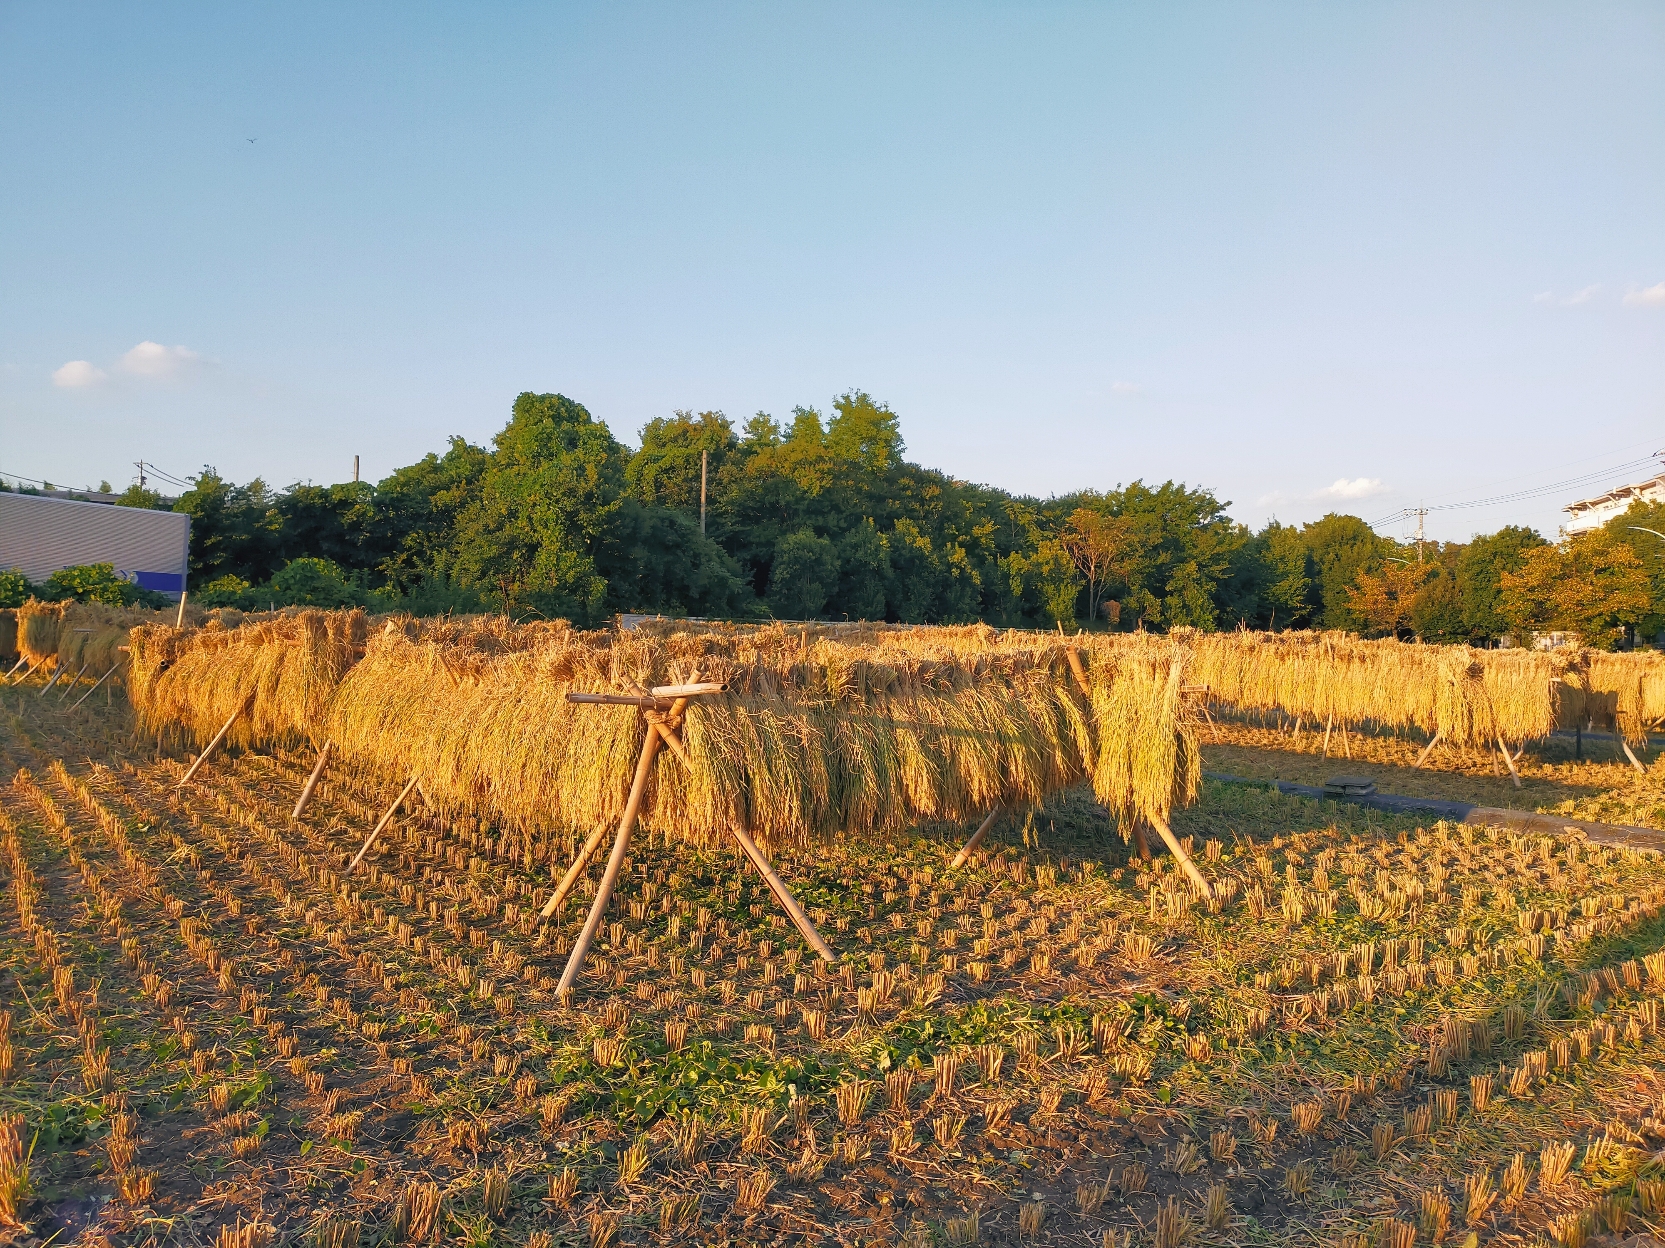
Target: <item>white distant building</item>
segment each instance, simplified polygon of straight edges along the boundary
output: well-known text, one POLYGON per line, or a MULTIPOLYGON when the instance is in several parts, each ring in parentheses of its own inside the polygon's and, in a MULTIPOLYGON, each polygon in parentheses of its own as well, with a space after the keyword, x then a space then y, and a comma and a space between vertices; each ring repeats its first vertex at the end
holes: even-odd
POLYGON ((1636 500, 1646 503, 1665 502, 1665 473, 1643 482, 1617 487, 1601 495, 1572 503, 1563 508, 1570 518, 1561 526, 1564 534, 1571 535, 1598 528, 1626 511, 1636 500))

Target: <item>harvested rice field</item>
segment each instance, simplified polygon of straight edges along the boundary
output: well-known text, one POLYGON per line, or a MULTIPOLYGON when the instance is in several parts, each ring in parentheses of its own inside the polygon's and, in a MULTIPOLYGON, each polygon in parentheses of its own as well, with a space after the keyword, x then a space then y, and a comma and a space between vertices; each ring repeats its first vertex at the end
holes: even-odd
MULTIPOLYGON (((413 800, 356 868, 348 865, 400 787, 350 767, 330 768, 301 820, 289 817, 315 755, 259 743, 215 755, 180 787, 194 751, 138 731, 120 693, 72 706, 37 675, 0 693, 0 1242, 371 1248, 378 1245, 1065 1244, 1150 1248, 1286 1243, 1381 1247, 1618 1243, 1665 1219, 1664 861, 1652 855, 1301 801, 1265 788, 1210 784, 1171 820, 1210 885, 1206 898, 1161 849, 1148 864, 1132 855, 1084 783, 999 823, 961 870, 949 867, 970 827, 929 824, 842 842, 779 845, 773 863, 837 954, 818 960, 738 852, 660 832, 637 836, 592 952, 570 996, 555 987, 603 870, 599 857, 550 924, 536 915, 577 847, 413 800)), ((1621 764, 1547 760, 1522 760, 1528 799, 1641 804, 1621 764)), ((1359 768, 1217 726, 1201 742, 1209 769, 1359 768)), ((1491 784, 1487 762, 1451 754, 1414 773, 1409 743, 1353 736, 1349 748, 1432 785, 1491 784)), ((1527 801, 1503 776, 1485 800, 1527 801)))

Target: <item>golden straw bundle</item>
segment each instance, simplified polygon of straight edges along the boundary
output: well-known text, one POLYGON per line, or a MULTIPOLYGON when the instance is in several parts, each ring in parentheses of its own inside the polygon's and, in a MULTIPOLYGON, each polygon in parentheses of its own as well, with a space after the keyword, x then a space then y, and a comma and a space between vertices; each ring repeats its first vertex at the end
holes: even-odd
POLYGON ((432 622, 389 620, 354 661, 351 645, 329 659, 319 633, 341 629, 320 619, 184 634, 149 629, 135 633, 135 698, 144 724, 156 731, 178 726, 205 741, 252 692, 256 705, 234 731, 239 743, 328 736, 348 763, 391 781, 418 774, 431 801, 526 827, 592 828, 617 821, 647 726, 636 708, 569 704, 567 692, 629 692, 698 678, 724 683, 724 693, 691 703, 680 736, 692 767, 668 754, 654 773, 641 819, 648 828, 702 843, 740 825, 775 843, 898 830, 925 822, 967 822, 997 806, 1033 803, 1062 787, 1090 778, 1101 801, 1126 825, 1136 818, 1160 818, 1195 795, 1200 771, 1194 731, 1182 692, 1183 652, 1177 645, 1124 654, 1088 649, 1079 689, 1061 636, 962 629, 649 626, 630 632, 577 633, 562 624, 515 625, 494 617, 432 622), (302 680, 307 694, 285 692, 302 680))
POLYGON ((331 612, 305 608, 229 629, 212 620, 203 629, 177 629, 161 623, 134 628, 131 637, 130 695, 141 725, 154 733, 180 732, 200 744, 209 740, 234 713, 241 712, 230 736, 234 744, 293 743, 312 736, 324 720, 328 697, 362 651, 367 621, 362 611, 331 612))

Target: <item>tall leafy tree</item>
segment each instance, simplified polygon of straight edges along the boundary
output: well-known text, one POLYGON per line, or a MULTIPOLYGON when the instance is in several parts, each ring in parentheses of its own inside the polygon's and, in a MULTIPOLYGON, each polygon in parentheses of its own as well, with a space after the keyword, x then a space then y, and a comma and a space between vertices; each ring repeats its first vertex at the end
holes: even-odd
POLYGON ((1366 627, 1366 622, 1354 611, 1348 592, 1355 584, 1361 572, 1374 574, 1380 571, 1388 555, 1395 553, 1394 543, 1379 536, 1359 517, 1330 513, 1319 520, 1303 526, 1302 536, 1314 564, 1319 599, 1316 620, 1322 627, 1357 630, 1366 627))
POLYGON ((1652 607, 1646 571, 1632 549, 1603 529, 1578 534, 1560 544, 1533 547, 1527 551, 1519 571, 1500 576, 1499 612, 1522 634, 1533 631, 1564 631, 1577 634, 1584 644, 1597 648, 1615 648, 1625 637, 1627 630, 1644 620, 1652 607))
POLYGON ((494 450, 470 499, 458 512, 449 570, 463 584, 490 592, 505 608, 594 620, 604 607, 608 585, 596 565, 596 551, 619 507, 626 451, 584 407, 563 395, 523 393, 515 401, 511 421, 493 440, 494 450))
POLYGON ((1456 559, 1454 574, 1464 630, 1471 641, 1482 642, 1494 641, 1510 631, 1511 625, 1500 609, 1500 582, 1503 575, 1520 571, 1529 551, 1549 544, 1535 530, 1518 526, 1506 526, 1493 534, 1476 536, 1462 548, 1456 559))

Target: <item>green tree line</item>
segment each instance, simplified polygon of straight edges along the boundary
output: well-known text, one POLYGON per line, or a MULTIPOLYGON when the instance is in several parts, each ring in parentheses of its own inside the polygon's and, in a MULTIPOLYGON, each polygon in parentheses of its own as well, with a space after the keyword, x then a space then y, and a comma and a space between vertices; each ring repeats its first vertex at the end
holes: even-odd
MULTIPOLYGON (((1527 630, 1571 629, 1604 646, 1665 627, 1665 542, 1628 526, 1665 527, 1648 509, 1571 543, 1552 544, 1533 531, 1511 526, 1462 544, 1401 545, 1342 513, 1297 526, 1272 522, 1257 533, 1232 520, 1211 490, 1170 481, 1082 491, 1042 500, 963 481, 907 460, 898 415, 866 393, 851 390, 824 412, 801 406, 782 421, 761 412, 738 426, 720 412, 682 412, 649 421, 632 451, 582 405, 562 395, 523 393, 489 448, 460 439, 379 481, 273 489, 260 479, 238 486, 207 467, 172 507, 192 515, 190 586, 198 602, 242 605, 359 603, 419 612, 493 610, 594 624, 619 610, 747 619, 848 619, 1155 630, 1318 627, 1484 644, 1527 630), (706 523, 700 522, 702 456, 706 467, 706 523)), ((134 486, 120 500, 135 507, 168 505, 134 486)))

